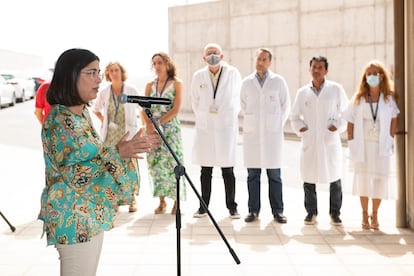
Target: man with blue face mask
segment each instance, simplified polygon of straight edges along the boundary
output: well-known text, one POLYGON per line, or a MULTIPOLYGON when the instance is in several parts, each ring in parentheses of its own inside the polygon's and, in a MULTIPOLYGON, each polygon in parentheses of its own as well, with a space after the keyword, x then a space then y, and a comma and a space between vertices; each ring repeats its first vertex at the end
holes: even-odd
MULTIPOLYGON (((201 191, 203 200, 208 207, 210 201, 213 166, 221 167, 225 188, 226 206, 229 212, 231 218, 240 218, 235 200, 235 178, 233 170, 236 160, 236 147, 238 131, 238 114, 240 110, 240 104, 239 100, 241 81, 241 75, 237 69, 223 61, 224 56, 220 45, 213 43, 208 43, 204 49, 203 59, 208 65, 196 71, 193 76, 191 86, 191 96, 192 106, 195 116, 195 128, 196 130, 192 154, 192 162, 201 166, 201 191)), ((206 216, 206 211, 200 202, 200 206, 194 216, 198 218, 206 216)))

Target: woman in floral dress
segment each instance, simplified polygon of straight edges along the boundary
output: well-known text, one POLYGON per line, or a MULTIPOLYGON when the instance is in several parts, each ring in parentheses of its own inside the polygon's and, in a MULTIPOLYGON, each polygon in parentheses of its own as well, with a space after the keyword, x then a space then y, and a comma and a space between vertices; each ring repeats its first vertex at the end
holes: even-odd
MULTIPOLYGON (((168 143, 180 161, 183 162, 183 154, 180 122, 177 116, 181 105, 183 86, 182 80, 176 77, 176 67, 170 58, 166 53, 160 52, 152 55, 152 67, 156 74, 155 78, 151 82, 147 83, 145 90, 145 96, 169 98, 173 104, 169 105, 152 105, 150 108, 153 117, 160 127, 168 143)), ((159 205, 154 211, 155 214, 161 214, 166 212, 167 205, 165 199, 167 197, 174 200, 174 205, 171 211, 172 215, 176 213, 176 201, 177 197, 176 190, 176 186, 177 182, 175 176, 174 169, 177 164, 172 155, 165 144, 163 143, 160 148, 153 151, 147 154, 147 160, 153 197, 159 197, 160 200, 159 205)), ((151 121, 143 110, 142 114, 148 135, 156 131, 151 121)), ((183 177, 180 180, 180 199, 185 200, 186 192, 183 177)))
MULTIPOLYGON (((138 117, 138 109, 137 105, 131 104, 120 104, 117 97, 122 93, 129 95, 138 95, 136 88, 132 85, 125 82, 127 79, 127 73, 125 67, 118 62, 110 62, 105 68, 104 74, 105 80, 109 83, 99 92, 96 100, 92 108, 93 113, 98 117, 101 122, 100 133, 105 146, 115 146, 120 139, 124 136, 128 130, 130 134, 128 139, 135 135, 140 127, 138 117)), ((135 195, 138 195, 140 178, 139 177, 133 188, 133 200, 129 208, 129 212, 137 212, 137 207, 135 195)), ((131 160, 134 164, 137 175, 139 175, 139 169, 137 160, 133 158, 131 160)), ((121 205, 125 205, 127 203, 121 203, 121 205)), ((118 209, 119 205, 114 207, 118 209)))

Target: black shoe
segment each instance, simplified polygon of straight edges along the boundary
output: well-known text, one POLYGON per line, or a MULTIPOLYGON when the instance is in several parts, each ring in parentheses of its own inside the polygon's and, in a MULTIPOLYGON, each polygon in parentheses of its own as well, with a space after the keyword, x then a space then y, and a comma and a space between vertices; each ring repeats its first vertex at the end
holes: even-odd
POLYGON ((311 213, 310 213, 305 217, 304 222, 304 224, 307 225, 314 225, 316 222, 316 215, 315 215, 311 213))
POLYGON ((342 220, 338 217, 340 216, 331 216, 331 225, 338 226, 342 226, 342 220))
POLYGON ((230 217, 233 219, 240 219, 241 216, 240 215, 237 210, 238 209, 233 209, 235 210, 230 210, 230 217))
POLYGON ((249 213, 249 215, 245 218, 245 222, 252 222, 258 219, 258 214, 253 212, 249 213))
POLYGON ((287 223, 287 220, 286 215, 285 217, 282 213, 278 213, 274 215, 275 222, 276 220, 279 223, 287 223))

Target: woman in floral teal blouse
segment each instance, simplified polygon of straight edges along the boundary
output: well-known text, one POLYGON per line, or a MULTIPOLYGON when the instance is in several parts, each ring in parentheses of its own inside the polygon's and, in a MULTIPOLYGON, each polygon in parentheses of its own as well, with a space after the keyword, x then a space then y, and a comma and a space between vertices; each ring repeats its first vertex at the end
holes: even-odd
POLYGON ((47 244, 56 246, 60 259, 61 275, 96 275, 103 239, 103 231, 111 229, 115 213, 114 206, 119 202, 132 202, 132 188, 138 177, 130 158, 141 158, 137 155, 159 146, 159 138, 155 135, 141 136, 141 130, 130 140, 126 140, 128 132, 115 147, 104 147, 93 127, 87 106, 90 101, 96 98, 102 80, 99 65, 99 58, 90 51, 83 49, 71 49, 64 52, 56 62, 54 73, 47 95, 47 100, 53 106, 42 127, 42 139, 46 171, 46 185, 41 196, 41 209, 39 217, 44 223, 43 230, 47 237, 47 244))

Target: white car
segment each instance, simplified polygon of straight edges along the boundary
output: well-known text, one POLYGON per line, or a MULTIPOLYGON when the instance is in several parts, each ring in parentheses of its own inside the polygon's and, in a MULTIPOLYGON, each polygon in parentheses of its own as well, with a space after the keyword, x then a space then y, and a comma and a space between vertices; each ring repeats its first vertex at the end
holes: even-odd
POLYGON ((16 96, 15 87, 7 81, 1 76, 0 77, 0 107, 8 105, 8 106, 12 106, 15 105, 16 101, 16 96))
POLYGON ((35 83, 33 79, 20 77, 14 72, 10 71, 1 71, 0 74, 8 83, 13 85, 15 87, 15 91, 16 97, 17 102, 22 102, 29 99, 33 99, 35 96, 36 91, 35 90, 35 83))

